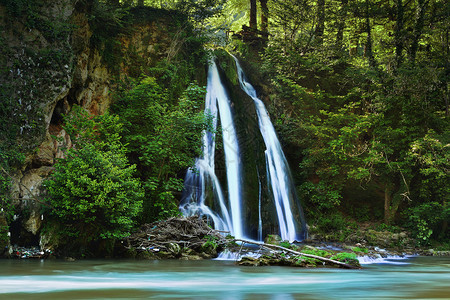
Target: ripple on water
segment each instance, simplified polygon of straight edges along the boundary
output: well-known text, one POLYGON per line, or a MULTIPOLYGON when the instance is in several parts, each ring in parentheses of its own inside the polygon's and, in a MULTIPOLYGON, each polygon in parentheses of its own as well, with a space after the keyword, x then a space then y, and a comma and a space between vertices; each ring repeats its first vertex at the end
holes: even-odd
POLYGON ((81 299, 141 298, 156 299, 166 298, 177 299, 359 299, 401 298, 406 299, 439 297, 448 292, 448 283, 450 279, 449 264, 450 258, 433 259, 420 257, 407 260, 403 258, 396 262, 411 263, 407 265, 377 264, 373 263, 362 270, 326 269, 310 269, 286 267, 239 267, 230 262, 218 261, 189 262, 173 261, 148 262, 140 261, 125 262, 115 261, 96 262, 82 261, 70 264, 44 263, 45 272, 38 273, 34 272, 32 263, 24 264, 7 263, 10 267, 0 264, 0 299, 81 299), (51 270, 64 271, 56 273, 51 270))

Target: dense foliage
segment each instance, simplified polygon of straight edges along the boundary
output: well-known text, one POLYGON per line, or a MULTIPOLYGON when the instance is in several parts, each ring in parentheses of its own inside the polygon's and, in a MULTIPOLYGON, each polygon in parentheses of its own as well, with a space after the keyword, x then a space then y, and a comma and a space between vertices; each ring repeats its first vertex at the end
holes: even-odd
POLYGON ((155 78, 145 77, 119 95, 113 106, 113 111, 119 115, 124 124, 125 132, 123 140, 128 145, 130 160, 138 165, 139 176, 144 183, 146 194, 142 221, 151 221, 155 219, 165 218, 178 214, 178 205, 174 193, 183 189, 183 181, 179 175, 193 164, 195 157, 201 154, 201 135, 207 124, 207 120, 203 113, 198 113, 199 109, 204 98, 205 89, 195 84, 190 84, 182 95, 175 103, 171 102, 168 92, 159 85, 155 78))
MULTIPOLYGON (((65 117, 65 123, 64 128, 71 139, 72 144, 64 151, 64 158, 58 160, 55 166, 55 171, 45 183, 48 193, 49 212, 52 220, 61 225, 56 227, 57 233, 72 238, 66 243, 86 246, 89 242, 101 239, 109 239, 122 238, 128 234, 133 225, 133 220, 141 210, 143 194, 140 181, 133 177, 135 170, 135 166, 128 163, 125 146, 120 142, 122 126, 117 116, 113 116, 109 114, 93 117, 79 107, 74 107, 72 113, 65 117)), ((54 222, 50 222, 50 230, 54 230, 54 222)))
MULTIPOLYGON (((383 223, 385 229, 406 225, 422 245, 433 239, 448 240, 448 222, 450 218, 448 170, 449 162, 448 86, 450 70, 449 23, 449 2, 442 0, 355 0, 286 0, 232 0, 176 0, 172 1, 132 0, 96 0, 76 2, 85 9, 92 34, 90 43, 100 54, 112 73, 119 74, 124 55, 118 46, 118 36, 130 33, 133 22, 144 22, 152 16, 171 16, 171 25, 180 29, 171 35, 166 57, 154 66, 139 64, 139 57, 128 66, 129 74, 120 74, 111 114, 93 117, 77 107, 65 119, 65 129, 72 141, 56 164, 55 171, 46 184, 54 233, 72 236, 78 245, 86 245, 98 239, 111 240, 125 236, 138 218, 141 223, 177 215, 177 199, 182 189, 184 172, 201 152, 201 133, 209 124, 208 117, 200 113, 205 91, 195 80, 202 80, 207 55, 203 48, 208 34, 217 29, 239 31, 244 23, 250 25, 230 44, 232 49, 254 63, 253 82, 270 95, 270 111, 290 160, 294 162, 294 174, 311 226, 323 232, 340 231, 339 239, 357 228, 355 221, 383 223)), ((1 81, 10 82, 22 78, 27 83, 26 98, 16 98, 17 88, 11 84, 0 85, 0 204, 11 216, 10 173, 25 157, 19 150, 25 144, 37 146, 21 137, 42 135, 42 116, 29 91, 49 86, 36 81, 27 66, 43 65, 61 70, 66 63, 71 68, 72 55, 68 40, 73 26, 42 11, 42 0, 26 1, 0 0, 11 17, 23 18, 24 29, 41 31, 49 46, 41 51, 27 54, 33 64, 16 54, 14 69, 0 67, 1 81), (60 39, 65 41, 62 51, 53 47, 60 39)), ((6 66, 6 57, 12 55, 0 39, 0 62, 6 66)), ((46 73, 42 77, 56 86, 64 86, 66 78, 57 81, 46 73)))
POLYGON ((448 173, 449 154, 448 115, 448 83, 449 65, 448 17, 449 4, 444 1, 323 1, 311 2, 291 0, 269 2, 270 25, 267 45, 262 53, 262 60, 266 74, 276 88, 276 95, 290 104, 282 112, 273 104, 272 111, 277 118, 278 129, 284 141, 303 150, 302 156, 290 158, 301 162, 296 175, 300 184, 299 191, 306 203, 309 220, 320 226, 325 214, 334 214, 337 207, 346 215, 364 221, 383 221, 387 224, 395 223, 409 226, 420 240, 425 242, 432 238, 448 239, 449 202, 448 173))

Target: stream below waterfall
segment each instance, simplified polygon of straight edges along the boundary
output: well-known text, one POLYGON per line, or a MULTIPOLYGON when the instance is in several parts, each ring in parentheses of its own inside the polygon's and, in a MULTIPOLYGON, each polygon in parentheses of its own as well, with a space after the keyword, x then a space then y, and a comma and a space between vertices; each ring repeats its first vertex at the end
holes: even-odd
POLYGON ((365 265, 363 270, 326 269, 322 268, 310 269, 287 267, 240 267, 229 261, 139 261, 117 260, 83 260, 71 262, 55 260, 4 260, 0 262, 0 299, 171 299, 394 299, 448 299, 450 295, 450 257, 414 257, 396 262, 365 265))

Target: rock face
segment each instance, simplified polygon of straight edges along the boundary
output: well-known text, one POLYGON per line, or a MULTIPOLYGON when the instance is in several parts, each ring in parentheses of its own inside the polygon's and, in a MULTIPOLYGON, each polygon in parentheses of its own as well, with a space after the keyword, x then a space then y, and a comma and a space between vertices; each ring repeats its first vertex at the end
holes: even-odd
MULTIPOLYGON (((64 157, 60 148, 63 143, 70 146, 70 140, 62 128, 62 116, 70 111, 71 107, 76 104, 82 106, 94 114, 102 114, 107 110, 111 102, 111 90, 114 80, 128 74, 139 71, 143 67, 153 66, 163 57, 170 59, 179 49, 183 38, 172 33, 182 31, 170 18, 170 13, 155 15, 135 11, 139 24, 130 25, 130 34, 116 36, 114 42, 115 50, 120 57, 120 63, 113 66, 107 63, 104 54, 104 45, 93 45, 91 37, 94 33, 89 22, 89 15, 94 13, 91 5, 81 1, 65 0, 46 1, 44 6, 31 4, 27 11, 0 5, 0 64, 5 65, 5 72, 0 72, 0 82, 13 103, 10 114, 12 123, 21 125, 17 138, 22 148, 22 152, 28 153, 24 163, 12 176, 13 181, 12 194, 16 216, 13 227, 21 229, 11 230, 11 235, 26 232, 32 235, 39 235, 42 221, 39 202, 42 197, 42 182, 51 172, 55 159, 64 157), (52 137, 59 137, 59 141, 52 137)), ((21 242, 17 237, 12 236, 11 241, 21 242)))

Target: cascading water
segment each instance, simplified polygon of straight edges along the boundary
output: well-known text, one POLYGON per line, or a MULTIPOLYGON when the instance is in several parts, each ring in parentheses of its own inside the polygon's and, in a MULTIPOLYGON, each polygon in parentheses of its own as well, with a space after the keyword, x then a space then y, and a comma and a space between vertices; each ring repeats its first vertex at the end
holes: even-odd
POLYGON ((180 209, 184 215, 205 215, 213 219, 216 229, 228 231, 237 238, 244 238, 241 211, 241 175, 239 161, 239 147, 231 111, 231 103, 226 91, 221 82, 217 67, 213 60, 209 67, 208 75, 207 92, 205 104, 205 113, 210 114, 213 118, 213 132, 209 131, 204 133, 203 144, 204 157, 197 160, 195 168, 188 171, 185 181, 185 194, 180 209), (215 144, 215 130, 217 126, 217 122, 218 110, 221 123, 227 175, 228 199, 229 206, 225 205, 224 198, 221 187, 214 170, 215 144), (213 189, 219 203, 220 210, 220 214, 214 213, 210 208, 205 205, 206 190, 208 182, 212 181, 213 189), (228 213, 228 206, 232 215, 228 213))
MULTIPOLYGON (((256 108, 258 118, 259 128, 264 140, 266 147, 265 153, 266 157, 266 163, 267 175, 271 188, 276 208, 281 239, 292 241, 298 239, 304 238, 297 235, 297 229, 294 222, 294 218, 291 207, 298 204, 298 200, 296 196, 295 189, 290 173, 289 167, 279 141, 264 104, 257 96, 255 89, 247 80, 237 58, 233 56, 236 64, 240 86, 254 101, 256 108)), ((299 206, 301 215, 301 222, 304 222, 303 214, 299 206)), ((301 227, 305 228, 304 223, 301 227)))
MULTIPOLYGON (((238 97, 246 99, 230 99, 229 94, 220 78, 218 68, 215 62, 211 62, 208 73, 207 92, 205 104, 205 112, 213 117, 213 130, 205 133, 203 139, 203 157, 197 159, 195 167, 187 171, 185 182, 185 188, 180 210, 185 215, 194 215, 205 216, 213 222, 216 229, 228 231, 237 238, 245 238, 262 240, 265 234, 279 234, 283 240, 303 240, 306 227, 287 162, 263 102, 257 96, 255 90, 245 77, 244 72, 234 56, 240 87, 245 93, 238 97), (226 176, 220 180, 226 181, 226 189, 222 190, 215 168, 215 133, 218 117, 221 123, 225 160, 226 176), (233 115, 233 106, 237 105, 234 109, 245 101, 248 105, 244 108, 245 119, 253 119, 255 132, 260 137, 249 138, 249 122, 237 134, 233 115), (245 146, 246 153, 240 153, 240 143, 245 146), (250 155, 252 164, 240 166, 243 161, 249 162, 250 155), (249 152, 260 152, 255 157, 251 156, 249 152), (250 106, 254 107, 252 117, 249 111, 250 106), (265 146, 264 156, 259 150, 265 146), (256 144, 250 147, 251 142, 256 144), (247 190, 242 190, 242 185, 247 190)), ((242 126, 243 122, 238 122, 242 126)))

